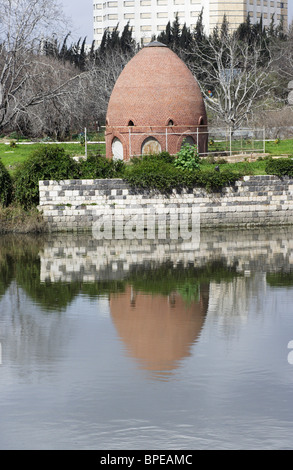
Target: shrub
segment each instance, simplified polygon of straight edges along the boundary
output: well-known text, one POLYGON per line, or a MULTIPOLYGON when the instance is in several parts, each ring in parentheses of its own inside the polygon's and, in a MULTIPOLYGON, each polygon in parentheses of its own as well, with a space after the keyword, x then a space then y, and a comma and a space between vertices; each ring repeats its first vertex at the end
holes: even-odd
POLYGON ((266 173, 270 175, 275 175, 280 177, 284 176, 288 176, 293 177, 293 159, 289 158, 281 158, 279 159, 272 159, 267 161, 265 169, 266 173))
POLYGON ((12 200, 13 196, 13 185, 11 177, 8 171, 0 159, 0 203, 2 207, 5 207, 9 205, 12 200))
POLYGON ((17 202, 26 209, 38 204, 39 200, 39 180, 52 180, 73 179, 78 177, 79 171, 78 163, 75 162, 65 151, 65 150, 57 145, 48 145, 46 146, 42 146, 32 154, 32 156, 25 162, 19 166, 15 174, 15 197, 17 202))
POLYGON ((116 161, 107 159, 107 158, 98 154, 99 155, 90 155, 87 159, 80 162, 79 171, 80 177, 86 179, 112 178, 118 178, 122 176, 124 172, 125 166, 125 162, 118 160, 116 161))
POLYGON ((138 163, 137 161, 126 168, 124 178, 131 186, 146 189, 157 189, 163 192, 170 191, 174 188, 181 186, 181 181, 182 179, 180 170, 177 170, 172 164, 163 162, 159 160, 145 159, 138 163))
POLYGON ((196 187, 202 187, 208 190, 219 190, 223 187, 234 183, 243 176, 243 172, 234 172, 228 169, 218 172, 213 169, 204 171, 197 170, 195 171, 183 170, 169 163, 163 163, 159 161, 154 161, 142 160, 139 164, 138 162, 126 168, 124 179, 133 187, 145 189, 156 189, 162 192, 169 193, 174 189, 180 190, 184 188, 188 189, 192 189, 196 187))
POLYGON ((142 162, 147 162, 145 161, 151 162, 170 163, 174 163, 175 159, 175 156, 169 154, 169 153, 165 151, 157 154, 144 155, 137 157, 133 157, 131 160, 131 164, 139 164, 142 162))
POLYGON ((182 146, 182 147, 179 152, 178 151, 177 157, 174 162, 174 164, 177 168, 181 168, 183 170, 192 171, 196 170, 200 168, 200 159, 197 153, 197 151, 196 146, 193 146, 187 143, 182 146))
POLYGON ((238 171, 238 172, 231 171, 230 169, 225 169, 219 172, 213 169, 206 171, 202 172, 198 171, 193 175, 189 176, 189 181, 186 181, 186 186, 191 188, 199 186, 204 188, 210 191, 220 191, 222 188, 233 184, 237 181, 243 176, 243 172, 238 171))

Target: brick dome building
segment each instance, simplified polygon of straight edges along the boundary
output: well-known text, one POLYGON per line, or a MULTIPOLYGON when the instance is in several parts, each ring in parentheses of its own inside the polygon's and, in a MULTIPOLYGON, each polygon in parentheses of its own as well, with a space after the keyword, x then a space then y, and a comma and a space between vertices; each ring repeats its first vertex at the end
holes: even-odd
POLYGON ((132 156, 167 151, 171 154, 176 154, 180 149, 184 141, 198 145, 199 154, 204 154, 207 150, 207 118, 205 106, 201 92, 197 82, 183 61, 164 44, 157 42, 152 42, 137 53, 126 66, 120 75, 115 85, 109 102, 106 119, 106 154, 108 158, 122 159, 127 160, 132 156))

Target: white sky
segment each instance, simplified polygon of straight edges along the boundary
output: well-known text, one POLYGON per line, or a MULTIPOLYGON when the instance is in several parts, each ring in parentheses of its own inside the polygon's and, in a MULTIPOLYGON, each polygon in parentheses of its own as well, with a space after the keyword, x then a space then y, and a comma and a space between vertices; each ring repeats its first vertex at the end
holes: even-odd
MULTIPOLYGON (((91 43, 93 39, 93 0, 59 0, 63 6, 65 15, 71 19, 72 24, 72 28, 71 28, 74 39, 87 36, 87 42, 91 43)), ((293 0, 288 0, 289 10, 289 22, 293 21, 293 0)))
POLYGON ((71 22, 71 29, 72 35, 74 39, 87 36, 87 43, 91 43, 93 39, 93 0, 59 0, 59 2, 63 7, 65 15, 71 22))

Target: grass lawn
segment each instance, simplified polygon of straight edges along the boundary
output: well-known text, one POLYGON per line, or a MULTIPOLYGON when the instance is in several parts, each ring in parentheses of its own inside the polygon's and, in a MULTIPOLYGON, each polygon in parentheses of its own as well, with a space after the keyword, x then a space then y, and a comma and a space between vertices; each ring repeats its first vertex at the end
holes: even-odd
MULTIPOLYGON (((13 173, 17 166, 28 158, 36 149, 45 144, 40 144, 36 143, 32 144, 28 144, 17 142, 16 147, 12 148, 9 144, 0 143, 0 158, 8 170, 13 173)), ((221 164, 221 168, 229 168, 236 171, 244 170, 250 174, 265 174, 265 161, 257 161, 255 162, 246 162, 225 164, 221 164)), ((266 152, 273 156, 292 155, 293 157, 293 139, 289 140, 282 140, 278 143, 271 141, 266 141, 266 152)), ((58 145, 64 148, 67 152, 73 156, 85 156, 85 147, 78 142, 76 143, 63 143, 58 145)), ((88 154, 96 154, 100 151, 101 154, 105 155, 105 144, 94 144, 88 143, 88 154)), ((208 168, 210 166, 203 163, 202 169, 208 168)))
MULTIPOLYGON (((0 143, 0 158, 8 170, 12 172, 17 168, 17 165, 21 163, 27 159, 35 150, 45 144, 31 144, 17 143, 15 149, 4 143, 0 143)), ((79 143, 67 143, 65 144, 58 144, 62 147, 72 156, 85 156, 85 147, 79 143)), ((99 151, 103 154, 105 154, 105 144, 88 144, 88 154, 94 153, 95 155, 99 151)))
MULTIPOLYGON (((220 171, 223 169, 230 169, 231 171, 238 172, 244 172, 248 175, 265 175, 266 173, 265 169, 266 163, 265 159, 261 161, 249 162, 228 163, 220 164, 219 167, 220 167, 220 171)), ((203 163, 201 166, 202 171, 211 167, 215 167, 216 164, 212 164, 203 163)))
POLYGON ((289 155, 293 156, 293 139, 289 139, 291 140, 281 140, 278 144, 273 141, 267 141, 266 144, 266 153, 268 153, 273 156, 289 155))
MULTIPOLYGON (((265 152, 273 156, 288 155, 293 155, 293 138, 288 140, 282 140, 278 142, 272 141, 266 141, 265 146, 265 152)), ((250 141, 246 140, 240 141, 241 140, 236 140, 232 142, 231 151, 232 149, 233 153, 237 152, 242 153, 246 150, 249 153, 263 153, 263 141, 250 141)), ((229 142, 220 141, 222 142, 209 143, 209 152, 215 152, 215 157, 219 153, 219 157, 222 152, 230 152, 230 146, 229 142)))

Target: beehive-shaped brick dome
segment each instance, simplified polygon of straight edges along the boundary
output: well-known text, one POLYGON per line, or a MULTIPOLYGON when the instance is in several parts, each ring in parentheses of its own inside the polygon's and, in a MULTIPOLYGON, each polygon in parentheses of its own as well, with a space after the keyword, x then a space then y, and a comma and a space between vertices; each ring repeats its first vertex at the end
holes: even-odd
POLYGON ((113 141, 120 142, 124 160, 130 156, 141 154, 143 150, 143 142, 148 138, 158 142, 160 149, 175 153, 179 150, 183 139, 178 137, 184 134, 189 137, 194 133, 193 142, 199 143, 195 136, 198 126, 207 126, 207 119, 204 101, 198 84, 190 71, 181 59, 165 45, 154 41, 139 51, 126 66, 120 75, 115 85, 109 102, 106 120, 106 132, 107 156, 111 157, 113 153, 113 141), (165 127, 169 135, 173 133, 173 138, 169 138, 169 148, 166 148, 165 127), (126 134, 132 134, 131 139, 126 138, 126 134), (174 138, 176 132, 178 139, 174 138), (141 138, 136 137, 141 133, 141 138))

